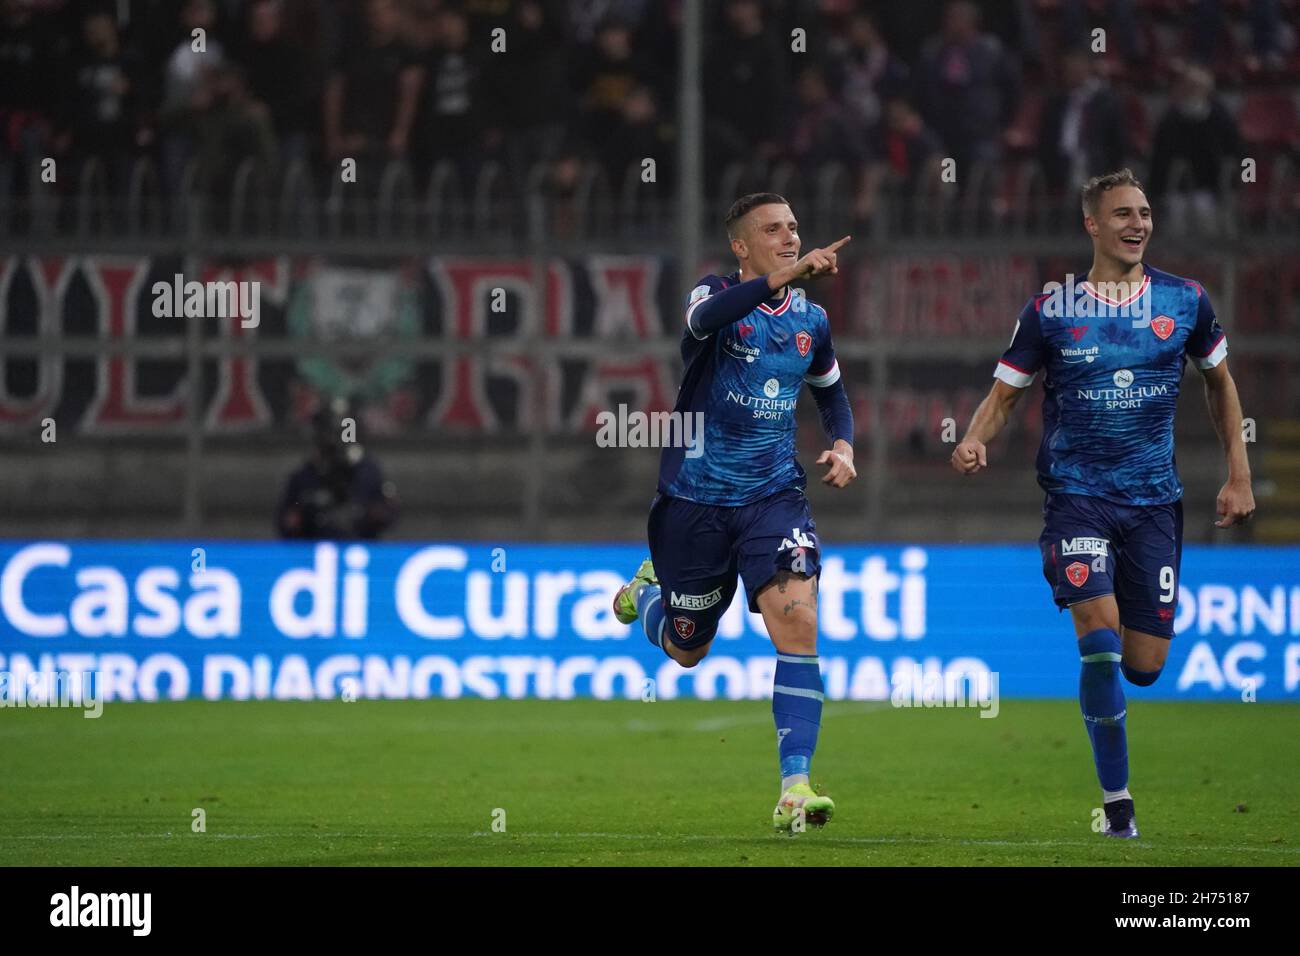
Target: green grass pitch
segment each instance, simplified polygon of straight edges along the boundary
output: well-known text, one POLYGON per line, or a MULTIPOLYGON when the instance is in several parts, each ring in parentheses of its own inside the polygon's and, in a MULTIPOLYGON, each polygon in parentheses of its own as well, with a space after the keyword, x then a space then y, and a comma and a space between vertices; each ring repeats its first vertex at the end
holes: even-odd
POLYGON ((1099 797, 1082 721, 1072 701, 1003 701, 994 720, 973 709, 894 709, 888 703, 828 703, 813 776, 838 803, 831 826, 792 837, 773 833, 769 818, 778 793, 770 702, 428 701, 200 702, 108 705, 96 721, 75 710, 1 710, 0 858, 8 864, 43 865, 1108 865, 1300 865, 1300 708, 1283 704, 1134 702, 1129 719, 1132 782, 1142 839, 1105 840, 1089 826, 1099 797), (206 832, 192 832, 193 809, 206 813, 206 832), (492 828, 496 809, 504 810, 504 833, 492 828))

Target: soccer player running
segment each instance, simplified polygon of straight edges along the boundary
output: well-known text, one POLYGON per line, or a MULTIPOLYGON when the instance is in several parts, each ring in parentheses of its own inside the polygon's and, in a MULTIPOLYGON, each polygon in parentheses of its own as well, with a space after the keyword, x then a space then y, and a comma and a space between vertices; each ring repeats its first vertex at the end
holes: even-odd
POLYGON ((615 616, 625 624, 640 619, 648 641, 686 668, 703 660, 742 577, 750 611, 759 612, 777 652, 772 703, 777 732, 782 792, 772 818, 777 829, 795 829, 794 820, 820 827, 830 820, 835 804, 810 786, 810 763, 818 738, 824 691, 816 649, 819 548, 795 444, 795 405, 803 383, 809 384, 832 446, 816 462, 829 467, 821 481, 839 489, 855 478, 852 416, 833 349, 826 311, 789 284, 837 273, 837 252, 850 236, 802 255, 798 224, 787 201, 775 193, 753 193, 735 201, 724 222, 739 269, 724 278, 711 274, 699 280, 687 299, 681 347, 685 370, 674 411, 703 417, 703 447, 665 448, 648 523, 649 557, 614 599, 615 616))
POLYGON ((1012 409, 1040 369, 1044 370, 1043 436, 1037 459, 1038 481, 1046 493, 1040 546, 1044 572, 1058 608, 1070 608, 1081 659, 1079 699, 1102 791, 1107 836, 1138 837, 1128 778, 1125 696, 1120 676, 1141 687, 1156 682, 1167 658, 1177 603, 1183 526, 1182 487, 1175 466, 1173 422, 1180 381, 1188 357, 1203 375, 1210 415, 1227 458, 1228 478, 1217 496, 1217 527, 1225 528, 1248 519, 1255 509, 1238 395, 1226 361, 1226 339, 1202 285, 1146 266, 1142 258, 1153 231, 1152 212, 1141 185, 1127 169, 1091 179, 1082 189, 1083 223, 1093 243, 1093 262, 1076 298, 1050 293, 1034 297, 1022 311, 1010 344, 995 370, 995 382, 950 459, 957 472, 971 476, 987 466, 986 446, 1004 427, 1012 409))

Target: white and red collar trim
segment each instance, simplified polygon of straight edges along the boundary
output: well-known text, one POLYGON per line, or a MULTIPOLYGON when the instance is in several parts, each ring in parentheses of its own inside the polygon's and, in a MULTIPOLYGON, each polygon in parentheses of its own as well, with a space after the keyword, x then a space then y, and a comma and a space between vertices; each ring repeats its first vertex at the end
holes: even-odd
POLYGON ((1085 292, 1103 304, 1114 307, 1120 307, 1131 304, 1141 297, 1148 290, 1150 283, 1150 276, 1145 274, 1142 282, 1137 290, 1122 300, 1114 300, 1097 292, 1086 278, 1080 285, 1085 292))
POLYGON ((787 285, 785 297, 782 302, 776 307, 769 306, 766 302, 759 303, 758 309, 770 315, 779 315, 787 311, 791 303, 792 293, 787 285))

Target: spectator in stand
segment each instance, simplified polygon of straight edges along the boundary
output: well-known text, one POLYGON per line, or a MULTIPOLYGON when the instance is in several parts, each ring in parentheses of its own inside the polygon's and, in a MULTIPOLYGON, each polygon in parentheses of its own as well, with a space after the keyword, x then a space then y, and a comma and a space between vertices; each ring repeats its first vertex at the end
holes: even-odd
POLYGON ((776 159, 782 148, 776 137, 787 128, 788 76, 784 66, 790 58, 757 0, 726 0, 724 18, 712 45, 718 53, 705 57, 703 94, 706 119, 706 171, 710 188, 715 188, 722 171, 729 163, 776 159))
POLYGON ((509 11, 500 21, 487 26, 504 26, 508 31, 510 68, 483 71, 484 97, 490 97, 504 133, 504 151, 512 181, 522 184, 535 163, 552 161, 557 157, 568 125, 573 121, 572 96, 563 79, 568 40, 563 22, 548 5, 536 0, 512 0, 509 11), (517 81, 520 76, 529 78, 524 84, 517 81))
POLYGON ((163 71, 162 100, 159 115, 161 139, 163 179, 169 191, 178 192, 186 168, 195 151, 195 121, 203 95, 206 74, 226 62, 223 44, 214 35, 216 24, 216 10, 212 0, 186 0, 182 8, 180 21, 182 37, 167 55, 163 71), (195 30, 204 31, 196 37, 195 30))
POLYGON ((74 170, 71 182, 78 182, 86 164, 96 159, 102 166, 107 176, 107 187, 115 194, 125 193, 129 183, 130 165, 135 143, 134 100, 134 69, 123 49, 115 19, 108 11, 93 11, 82 18, 81 45, 64 70, 58 121, 57 150, 68 155, 74 170))
POLYGON ((323 121, 327 157, 334 166, 345 157, 358 161, 358 182, 365 181, 373 188, 378 185, 378 170, 388 157, 406 157, 418 108, 423 71, 401 38, 399 13, 394 0, 367 0, 365 11, 365 41, 345 46, 329 77, 324 96, 323 121), (362 172, 362 166, 371 168, 368 174, 362 172))
POLYGON ((655 186, 663 196, 670 196, 673 185, 671 176, 675 165, 675 136, 673 126, 661 116, 652 89, 642 84, 634 89, 623 102, 620 118, 596 143, 608 181, 616 195, 623 187, 631 169, 638 178, 643 173, 642 163, 647 157, 655 160, 655 186))
POLYGON ((223 45, 214 35, 217 19, 216 8, 211 0, 185 0, 180 18, 183 35, 169 53, 164 67, 163 90, 163 112, 184 112, 191 108, 192 100, 203 84, 205 71, 214 68, 224 62, 225 52, 223 45), (194 36, 197 29, 203 31, 199 37, 194 36))
POLYGON ((789 155, 805 176, 812 177, 822 166, 839 163, 845 167, 854 189, 854 208, 860 214, 870 210, 872 178, 870 160, 872 152, 867 130, 856 114, 844 107, 832 94, 825 72, 820 66, 809 65, 800 72, 796 84, 797 105, 794 122, 787 136, 789 155))
POLYGON ((942 148, 938 137, 926 127, 920 114, 912 104, 901 96, 886 101, 884 129, 878 140, 878 154, 870 166, 866 183, 859 191, 855 208, 855 219, 866 224, 876 215, 875 202, 887 182, 890 194, 903 200, 902 225, 910 223, 912 214, 911 201, 918 194, 926 191, 924 184, 932 191, 940 181, 939 163, 942 157, 942 148))
POLYGON ((309 136, 313 128, 314 104, 319 91, 308 51, 302 43, 290 37, 284 26, 284 0, 254 0, 247 8, 247 37, 237 53, 249 91, 255 99, 266 105, 279 143, 279 155, 283 166, 295 161, 307 161, 309 154, 309 136))
POLYGON ((908 80, 908 68, 891 53, 875 22, 866 14, 858 13, 848 17, 846 33, 831 40, 834 74, 843 102, 867 128, 876 129, 884 122, 884 101, 905 92, 908 80))
POLYGON ((46 145, 53 108, 50 96, 53 85, 50 77, 52 41, 45 20, 37 16, 25 0, 0 0, 0 203, 15 193, 26 194, 31 170, 46 153, 46 145))
MULTIPOLYGON (((1146 57, 1144 36, 1140 28, 1133 0, 1104 0, 1102 22, 1098 22, 1095 0, 1061 0, 1062 41, 1067 48, 1090 49, 1093 42, 1092 31, 1100 27, 1106 30, 1108 49, 1118 50, 1124 62, 1133 63, 1146 57)), ((1107 167, 1108 171, 1116 167, 1107 167)))
POLYGON ((1241 155, 1240 134, 1235 120, 1224 104, 1214 93, 1214 79, 1207 69, 1190 65, 1182 72, 1175 85, 1169 108, 1156 128, 1151 157, 1150 194, 1154 201, 1163 201, 1164 215, 1178 232, 1196 226, 1206 233, 1215 229, 1217 201, 1221 190, 1220 172, 1225 158, 1235 159, 1241 155))
POLYGON ((470 47, 470 19, 457 7, 445 7, 436 14, 436 43, 425 61, 424 71, 426 78, 422 124, 423 148, 427 150, 430 164, 446 159, 454 163, 463 183, 472 183, 485 152, 500 148, 504 134, 490 98, 486 96, 483 76, 487 72, 482 57, 490 54, 482 44, 478 49, 470 47))
POLYGON ((1285 63, 1284 45, 1293 50, 1296 44, 1296 23, 1285 24, 1281 12, 1281 0, 1252 0, 1250 14, 1253 52, 1247 54, 1243 60, 1247 72, 1281 69, 1285 63))
POLYGON ((856 114, 846 109, 832 94, 824 68, 810 64, 799 73, 796 85, 798 107, 788 137, 789 156, 805 171, 814 170, 824 164, 838 162, 856 169, 868 155, 865 127, 856 114))
POLYGON ((1061 88, 1053 94, 1044 107, 1038 136, 1039 158, 1049 188, 1056 194, 1075 191, 1090 177, 1123 167, 1126 150, 1126 124, 1122 103, 1095 67, 1096 59, 1086 51, 1071 51, 1061 58, 1061 88))
POLYGON ((923 117, 940 136, 948 155, 955 159, 959 186, 969 181, 971 168, 978 163, 999 159, 1001 132, 1015 116, 1020 86, 1017 66, 996 37, 980 31, 978 8, 967 0, 957 0, 945 8, 942 33, 926 42, 917 72, 918 92, 923 117))
MULTIPOLYGON (((1255 73, 1263 69, 1278 69, 1284 65, 1283 45, 1289 37, 1294 44, 1294 27, 1283 23, 1280 0, 1249 0, 1249 17, 1251 26, 1252 48, 1244 54, 1241 64, 1248 73, 1255 73)), ((1192 54, 1200 64, 1212 69, 1224 38, 1229 32, 1224 12, 1222 0, 1194 0, 1191 12, 1192 54)))
POLYGON ((194 123, 197 158, 202 179, 212 195, 219 200, 229 196, 238 170, 246 159, 255 159, 263 176, 269 180, 275 174, 278 155, 276 137, 269 108, 252 97, 242 70, 232 62, 212 70, 205 79, 204 87, 196 97, 202 108, 196 115, 194 123))
POLYGON ((915 107, 906 99, 899 97, 890 100, 887 105, 885 130, 881 146, 882 158, 889 171, 905 193, 912 194, 918 192, 918 183, 924 176, 938 182, 938 164, 941 158, 942 146, 936 134, 925 126, 923 119, 915 107))
POLYGON ((589 143, 599 142, 607 133, 608 128, 619 121, 624 100, 639 86, 646 85, 658 91, 661 79, 655 66, 638 51, 633 42, 633 31, 628 22, 614 18, 605 21, 596 32, 593 46, 580 57, 572 78, 573 87, 578 97, 582 130, 589 143))

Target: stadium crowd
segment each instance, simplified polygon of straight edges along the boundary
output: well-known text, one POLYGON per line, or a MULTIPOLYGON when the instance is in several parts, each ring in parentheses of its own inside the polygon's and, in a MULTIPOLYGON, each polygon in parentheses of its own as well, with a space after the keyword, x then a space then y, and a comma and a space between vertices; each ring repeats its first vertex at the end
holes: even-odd
MULTIPOLYGON (((448 161, 467 178, 494 159, 519 183, 536 163, 547 163, 551 185, 570 189, 584 164, 597 164, 616 185, 646 157, 657 157, 657 182, 673 187, 680 0, 134 0, 118 3, 4 0, 0 4, 0 189, 8 196, 28 188, 22 171, 51 156, 75 171, 96 159, 112 193, 121 193, 138 157, 151 158, 165 192, 175 192, 192 166, 214 195, 220 194, 243 159, 258 158, 272 178, 297 160, 320 172, 351 156, 362 170, 402 158, 419 183, 437 162, 448 161), (504 27, 505 51, 493 51, 492 30, 504 27)), ((1145 172, 1153 198, 1181 189, 1212 203, 1225 159, 1236 165, 1247 145, 1252 156, 1295 155, 1300 143, 1295 114, 1300 65, 1293 0, 1054 0, 859 2, 852 0, 724 0, 705 5, 704 88, 707 182, 714 190, 731 163, 788 161, 803 170, 837 162, 852 172, 857 218, 868 219, 883 180, 910 194, 948 157, 958 164, 1014 158, 1034 160, 1051 191, 1066 191, 1087 176, 1128 163, 1145 172), (1094 28, 1105 29, 1103 53, 1094 28)))

